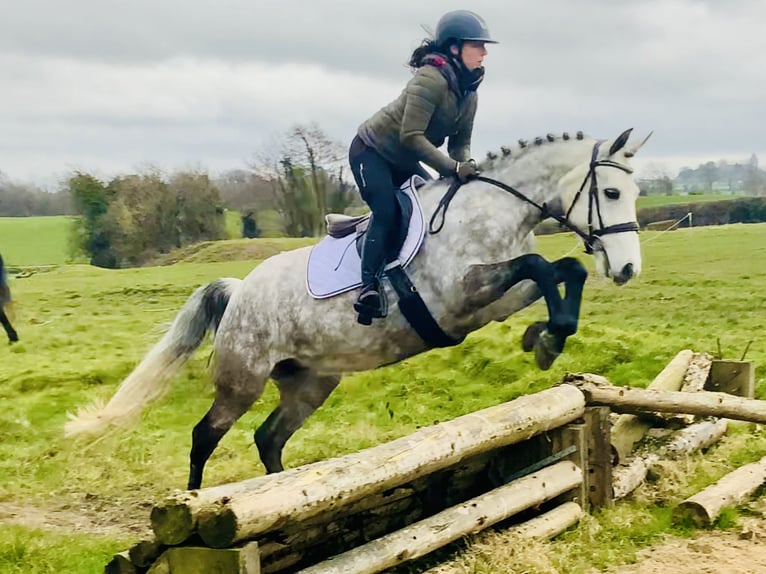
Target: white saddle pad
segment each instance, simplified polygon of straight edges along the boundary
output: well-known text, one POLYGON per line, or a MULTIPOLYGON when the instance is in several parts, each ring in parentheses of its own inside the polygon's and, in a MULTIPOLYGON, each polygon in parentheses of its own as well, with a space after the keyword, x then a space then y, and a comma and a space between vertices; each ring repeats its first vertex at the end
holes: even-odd
MULTIPOLYGON (((352 233, 347 236, 339 239, 327 236, 313 247, 309 257, 307 269, 307 287, 310 295, 317 299, 327 298, 361 287, 361 260, 356 249, 356 233, 352 233)), ((424 180, 418 176, 413 176, 400 187, 412 200, 412 212, 406 237, 397 259, 404 268, 409 264, 421 246, 425 236, 425 219, 415 186, 424 180)))

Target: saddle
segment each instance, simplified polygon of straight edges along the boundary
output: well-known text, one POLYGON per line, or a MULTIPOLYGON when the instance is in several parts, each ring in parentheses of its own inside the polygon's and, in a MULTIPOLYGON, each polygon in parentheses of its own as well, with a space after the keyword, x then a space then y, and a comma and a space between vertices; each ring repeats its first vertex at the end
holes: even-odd
MULTIPOLYGON (((372 215, 350 216, 339 214, 327 214, 326 219, 328 235, 313 247, 309 257, 307 273, 307 287, 311 296, 318 299, 328 298, 351 290, 361 286, 361 256, 364 240, 372 215)), ((386 250, 387 266, 400 264, 404 267, 412 260, 422 244, 425 234, 425 220, 416 190, 426 182, 418 176, 414 176, 395 192, 399 213, 396 229, 390 231, 390 240, 386 250)))
MULTIPOLYGON (((326 214, 325 219, 329 236, 338 239, 354 234, 356 250, 361 257, 366 232, 373 219, 372 213, 359 216, 349 216, 342 214, 326 214)), ((409 230, 409 225, 413 212, 413 206, 411 197, 401 189, 395 189, 398 217, 394 229, 390 230, 392 237, 386 246, 386 259, 387 263, 397 260, 400 251, 407 237, 409 230)), ((420 182, 413 182, 415 191, 426 182, 421 180, 420 182)))

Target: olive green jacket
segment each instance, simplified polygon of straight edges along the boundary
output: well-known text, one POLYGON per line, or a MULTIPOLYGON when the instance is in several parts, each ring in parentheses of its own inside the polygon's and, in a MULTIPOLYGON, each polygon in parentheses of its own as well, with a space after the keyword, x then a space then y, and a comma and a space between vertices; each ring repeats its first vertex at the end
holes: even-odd
POLYGON ((447 80, 437 68, 431 65, 420 67, 398 98, 380 110, 359 127, 358 134, 361 140, 392 164, 404 167, 421 160, 444 176, 455 174, 456 161, 467 161, 470 157, 470 143, 477 103, 476 91, 468 91, 462 99, 449 87, 447 80), (448 138, 449 157, 437 149, 448 138))

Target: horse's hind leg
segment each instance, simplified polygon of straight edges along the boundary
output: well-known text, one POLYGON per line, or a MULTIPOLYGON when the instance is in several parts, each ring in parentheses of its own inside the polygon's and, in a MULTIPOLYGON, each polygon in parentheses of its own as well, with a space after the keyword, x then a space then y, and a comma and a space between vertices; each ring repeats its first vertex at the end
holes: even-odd
POLYGON ((261 374, 250 371, 239 371, 235 373, 219 367, 216 374, 216 396, 212 406, 204 417, 195 427, 192 433, 192 447, 190 457, 190 472, 188 486, 189 490, 201 487, 204 466, 222 438, 240 417, 245 414, 262 393, 269 369, 265 367, 261 374))
POLYGON ((340 375, 320 375, 312 369, 303 366, 291 359, 278 364, 270 376, 276 381, 280 394, 280 403, 255 433, 254 439, 262 461, 268 473, 283 471, 282 459, 282 450, 288 440, 311 414, 318 409, 337 386, 340 380, 340 375))
POLYGON ((19 339, 17 333, 11 324, 10 321, 6 315, 4 309, 0 305, 0 322, 5 330, 8 337, 10 343, 17 342, 19 339))

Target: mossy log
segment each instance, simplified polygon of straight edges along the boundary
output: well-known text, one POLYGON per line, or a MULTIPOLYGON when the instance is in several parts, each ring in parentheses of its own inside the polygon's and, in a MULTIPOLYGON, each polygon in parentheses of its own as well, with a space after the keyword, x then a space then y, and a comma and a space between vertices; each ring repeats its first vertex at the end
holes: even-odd
POLYGON ((308 519, 321 513, 333 513, 345 506, 453 465, 468 457, 526 440, 547 430, 559 427, 583 415, 585 410, 584 397, 576 387, 564 385, 466 415, 450 421, 422 429, 406 437, 362 451, 261 478, 260 484, 248 491, 225 497, 218 505, 205 508, 198 516, 198 532, 207 545, 216 548, 228 547, 239 541, 248 540, 291 521, 308 519))
POLYGON ((681 503, 677 511, 678 516, 691 518, 697 525, 709 525, 713 523, 723 508, 741 503, 766 482, 766 456, 759 461, 743 466, 723 477, 715 483, 681 503))
POLYGON ((372 574, 422 556, 466 535, 478 532, 521 511, 538 505, 579 485, 582 480, 582 471, 570 461, 563 461, 523 478, 517 480, 388 535, 301 571, 301 574, 372 574))
POLYGON ((139 568, 145 568, 150 566, 162 553, 165 547, 155 540, 141 540, 128 550, 128 554, 132 563, 139 568))
MULTIPOLYGON (((168 546, 178 545, 189 539, 196 532, 198 515, 205 508, 237 494, 261 487, 267 477, 260 476, 255 478, 214 487, 189 491, 178 491, 156 504, 152 509, 150 515, 150 521, 156 540, 161 544, 168 546)), ((293 469, 287 473, 297 470, 293 469)))

